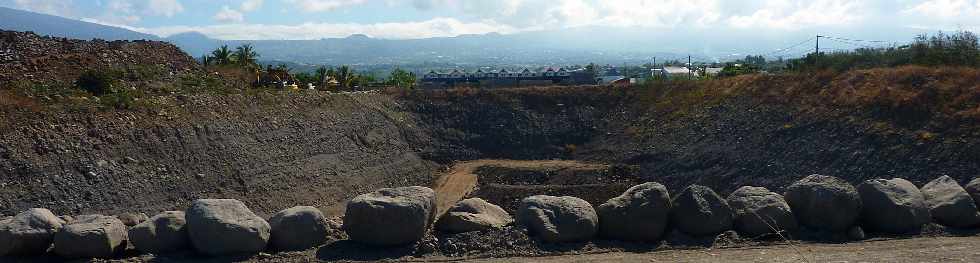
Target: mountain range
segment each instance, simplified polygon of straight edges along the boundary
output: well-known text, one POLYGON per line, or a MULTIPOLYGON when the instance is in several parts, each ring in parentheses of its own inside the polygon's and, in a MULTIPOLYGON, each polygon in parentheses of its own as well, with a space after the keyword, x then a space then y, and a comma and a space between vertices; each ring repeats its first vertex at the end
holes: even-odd
MULTIPOLYGON (((506 34, 491 33, 487 34, 415 39, 380 39, 362 35, 314 40, 218 40, 197 32, 189 32, 163 37, 115 27, 60 17, 0 7, 0 30, 32 31, 38 34, 82 39, 131 40, 141 39, 169 41, 192 56, 199 57, 222 45, 233 47, 247 43, 252 44, 261 55, 260 60, 266 62, 302 65, 410 66, 414 68, 555 66, 592 63, 607 64, 640 64, 668 60, 686 61, 690 55, 692 60, 704 62, 728 61, 754 54, 772 54, 772 51, 814 37, 808 32, 796 32, 764 34, 747 30, 712 28, 683 31, 669 31, 650 28, 610 27, 584 27, 506 34)), ((805 45, 768 57, 787 56, 801 56, 813 49, 805 45)))

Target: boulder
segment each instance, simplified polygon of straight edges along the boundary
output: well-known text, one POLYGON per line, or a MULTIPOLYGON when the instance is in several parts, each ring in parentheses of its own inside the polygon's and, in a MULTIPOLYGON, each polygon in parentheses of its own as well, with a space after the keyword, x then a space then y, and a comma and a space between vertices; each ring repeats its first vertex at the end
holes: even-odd
POLYGON ((285 251, 293 251, 302 250, 318 246, 324 244, 330 234, 331 229, 325 217, 319 209, 309 206, 299 206, 283 210, 273 215, 269 221, 272 230, 271 243, 276 250, 285 251))
POLYGON ((671 206, 671 201, 667 188, 658 183, 648 182, 630 188, 622 194, 609 200, 598 207, 599 224, 598 231, 599 235, 606 238, 619 240, 651 242, 658 241, 662 238, 668 223, 671 206))
POLYGON ((713 235, 732 229, 733 225, 733 213, 727 201, 721 197, 708 187, 697 185, 691 185, 683 190, 680 194, 673 198, 670 213, 671 224, 679 230, 687 234, 698 237, 713 235))
POLYGON ((91 215, 77 218, 75 222, 64 227, 54 236, 54 252, 58 255, 65 258, 110 258, 124 251, 127 246, 128 236, 126 227, 120 220, 112 216, 91 215))
POLYGON ((815 174, 806 177, 794 183, 788 187, 784 195, 786 201, 792 209, 793 213, 801 225, 817 230, 836 232, 841 233, 845 232, 856 223, 861 211, 862 204, 859 194, 854 186, 839 178, 815 174))
POLYGON ((771 234, 778 234, 778 231, 795 232, 798 227, 798 223, 790 207, 785 200, 782 195, 770 191, 763 187, 743 186, 728 196, 727 201, 733 211, 734 217, 734 228, 744 236, 753 237, 758 237, 771 234))
POLYGON ((587 201, 574 197, 567 196, 559 197, 538 195, 525 198, 522 200, 516 215, 518 224, 525 226, 531 236, 536 236, 543 241, 552 243, 585 241, 591 239, 595 234, 597 230, 598 217, 595 210, 587 201))
POLYGON ((369 245, 384 246, 394 246, 412 244, 422 239, 434 221, 436 205, 435 200, 435 192, 430 188, 414 186, 412 187, 386 188, 370 193, 357 196, 347 204, 343 227, 351 240, 369 245))
POLYGON ((964 188, 968 193, 974 201, 978 208, 980 208, 980 178, 975 178, 965 185, 964 188))
POLYGON ((190 240, 187 231, 185 213, 181 211, 166 211, 151 218, 133 227, 129 231, 129 237, 134 246, 140 251, 147 253, 160 254, 170 253, 184 250, 190 248, 190 240))
POLYGON ((199 252, 208 255, 235 255, 256 254, 264 250, 270 238, 270 225, 263 219, 255 214, 239 200, 229 199, 198 199, 193 202, 191 206, 186 212, 187 231, 192 244, 199 252))
POLYGON ((145 213, 123 213, 115 216, 127 226, 127 227, 131 227, 139 224, 145 221, 149 218, 145 213))
POLYGON ((5 256, 36 255, 45 253, 51 245, 55 234, 63 227, 64 221, 54 215, 51 211, 41 208, 34 208, 19 214, 0 225, 0 256, 5 256))
POLYGON ((503 209, 480 198, 471 198, 460 201, 448 210, 439 220, 436 225, 436 228, 441 231, 451 233, 462 233, 497 228, 501 228, 514 222, 514 219, 503 209))
POLYGON ((935 222, 945 226, 961 228, 971 227, 980 225, 980 215, 976 204, 964 188, 961 187, 955 180, 948 176, 942 176, 928 183, 920 189, 925 198, 925 201, 935 222))
POLYGON ((861 215, 863 226, 870 231, 899 234, 918 232, 924 224, 930 223, 931 218, 929 209, 925 202, 924 196, 914 184, 904 179, 896 178, 890 180, 880 179, 867 180, 857 187, 863 206, 861 215))

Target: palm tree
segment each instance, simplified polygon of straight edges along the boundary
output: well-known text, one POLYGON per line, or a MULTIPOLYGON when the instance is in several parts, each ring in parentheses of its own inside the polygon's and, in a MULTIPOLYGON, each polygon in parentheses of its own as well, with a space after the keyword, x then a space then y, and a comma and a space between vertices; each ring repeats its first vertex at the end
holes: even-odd
POLYGON ((244 67, 248 67, 257 66, 257 59, 259 55, 254 49, 254 47, 250 44, 244 44, 238 47, 234 53, 234 57, 236 58, 238 64, 244 67))
POLYGON ((233 59, 232 52, 227 45, 223 45, 223 46, 219 48, 212 51, 212 57, 218 65, 226 65, 231 64, 233 59))

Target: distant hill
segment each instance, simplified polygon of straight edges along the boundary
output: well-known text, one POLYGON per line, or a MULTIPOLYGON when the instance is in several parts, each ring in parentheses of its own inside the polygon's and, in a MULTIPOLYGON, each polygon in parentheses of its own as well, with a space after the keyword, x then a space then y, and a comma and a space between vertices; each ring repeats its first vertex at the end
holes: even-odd
POLYGON ((133 31, 121 28, 76 20, 55 16, 8 8, 0 7, 0 29, 14 31, 31 31, 37 34, 55 37, 63 37, 86 40, 95 39, 95 38, 107 40, 160 40, 158 36, 133 31))

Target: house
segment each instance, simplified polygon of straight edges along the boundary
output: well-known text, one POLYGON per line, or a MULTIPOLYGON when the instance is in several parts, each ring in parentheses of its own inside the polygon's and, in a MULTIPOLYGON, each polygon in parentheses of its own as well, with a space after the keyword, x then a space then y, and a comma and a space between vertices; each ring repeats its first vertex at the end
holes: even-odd
POLYGON ((658 70, 656 69, 652 71, 653 76, 667 79, 676 78, 694 78, 699 77, 698 72, 685 67, 668 66, 664 66, 658 70))
POLYGON ((707 67, 704 72, 706 76, 716 76, 720 74, 723 70, 725 68, 717 67, 707 67))
POLYGON ((628 79, 624 76, 602 76, 597 78, 596 77, 596 82, 600 85, 608 85, 628 79))

